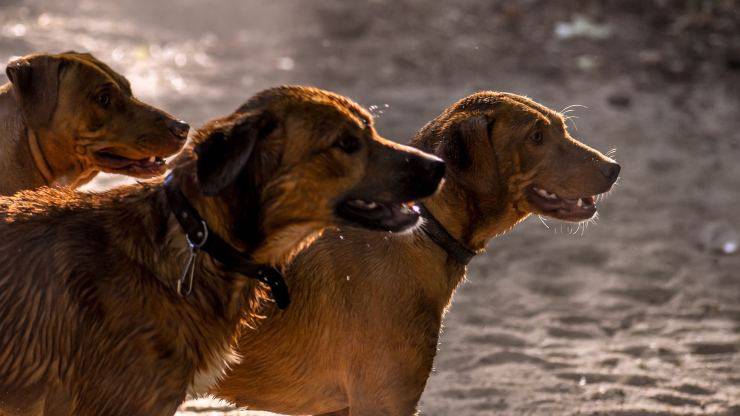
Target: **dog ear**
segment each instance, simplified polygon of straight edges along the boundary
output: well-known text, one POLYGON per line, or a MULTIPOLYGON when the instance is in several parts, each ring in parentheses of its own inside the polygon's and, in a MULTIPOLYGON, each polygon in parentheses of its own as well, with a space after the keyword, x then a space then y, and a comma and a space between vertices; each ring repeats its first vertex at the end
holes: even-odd
POLYGON ((17 59, 9 63, 6 69, 6 74, 13 86, 13 91, 20 108, 27 127, 34 129, 48 127, 57 105, 58 97, 59 78, 62 60, 57 57, 46 55, 35 55, 29 57, 17 59))
POLYGON ((472 144, 476 140, 488 140, 493 121, 482 115, 466 117, 452 125, 449 129, 443 145, 443 154, 445 161, 460 168, 464 168, 472 166, 472 149, 477 148, 472 144))
POLYGON ((219 129, 210 134, 206 139, 196 146, 195 151, 198 157, 197 162, 197 174, 202 194, 210 196, 216 195, 232 183, 246 166, 252 155, 257 142, 271 134, 277 126, 276 120, 268 112, 263 111, 256 113, 245 113, 229 125, 219 129))

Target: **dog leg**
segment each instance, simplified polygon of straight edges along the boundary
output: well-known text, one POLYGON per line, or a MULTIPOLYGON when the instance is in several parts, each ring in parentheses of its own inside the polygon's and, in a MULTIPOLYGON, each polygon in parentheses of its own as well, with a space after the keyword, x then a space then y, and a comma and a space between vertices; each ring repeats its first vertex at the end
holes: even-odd
POLYGON ((315 415, 318 416, 349 416, 350 414, 350 409, 348 408, 334 412, 326 413, 319 415, 315 415))
POLYGON ((355 385, 350 388, 348 394, 349 408, 347 413, 336 413, 337 415, 358 416, 375 416, 379 415, 390 416, 408 416, 417 415, 417 405, 425 385, 423 378, 417 377, 412 370, 406 376, 402 376, 400 372, 395 374, 388 374, 384 377, 373 378, 374 380, 358 377, 354 379, 355 385))
MULTIPOLYGON (((179 405, 185 399, 186 383, 173 389, 159 390, 157 383, 142 382, 141 378, 138 385, 124 384, 111 380, 107 383, 101 382, 99 378, 92 378, 95 382, 81 386, 74 398, 74 408, 71 414, 75 416, 132 416, 136 415, 157 416, 173 416, 176 412, 179 405)), ((135 380, 137 378, 123 375, 120 380, 135 380)))
POLYGON ((376 403, 368 403, 350 407, 342 411, 328 414, 328 415, 345 416, 376 416, 381 414, 385 416, 413 416, 418 414, 416 407, 416 403, 408 404, 392 404, 380 405, 376 403))

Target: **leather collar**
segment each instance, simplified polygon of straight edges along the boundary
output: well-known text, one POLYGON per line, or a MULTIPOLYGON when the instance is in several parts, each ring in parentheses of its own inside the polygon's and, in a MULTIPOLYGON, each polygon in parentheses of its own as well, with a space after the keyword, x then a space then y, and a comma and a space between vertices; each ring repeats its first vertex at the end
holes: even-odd
POLYGON ((476 254, 476 252, 470 249, 453 237, 446 229, 421 202, 416 204, 420 209, 420 214, 425 220, 420 228, 440 247, 454 260, 463 266, 467 265, 476 254))
POLYGON ((195 269, 195 259, 199 251, 203 251, 223 265, 227 269, 262 282, 270 287, 272 297, 280 309, 286 309, 290 302, 288 288, 280 271, 269 265, 255 263, 250 257, 239 251, 224 240, 212 230, 208 226, 178 187, 172 183, 172 174, 165 179, 164 187, 170 209, 185 232, 191 252, 191 256, 186 265, 178 285, 178 290, 183 296, 187 296, 192 288, 192 280, 195 269), (182 285, 189 278, 189 289, 183 294, 182 285))
POLYGON ((29 146, 29 149, 36 168, 44 179, 47 185, 51 185, 54 181, 54 176, 49 165, 44 156, 39 143, 38 138, 33 130, 29 128, 26 128, 27 134, 26 134, 29 146))

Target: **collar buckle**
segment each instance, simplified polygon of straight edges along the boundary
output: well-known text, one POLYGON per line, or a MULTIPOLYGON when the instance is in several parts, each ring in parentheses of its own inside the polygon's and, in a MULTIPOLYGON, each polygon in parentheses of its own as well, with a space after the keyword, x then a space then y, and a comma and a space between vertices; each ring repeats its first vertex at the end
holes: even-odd
POLYGON ((164 183, 164 189, 170 209, 185 233, 190 254, 183 270, 177 282, 177 293, 186 298, 192 291, 195 271, 200 251, 204 252, 230 270, 261 282, 270 287, 272 297, 280 309, 285 309, 290 303, 288 288, 280 271, 274 267, 263 264, 257 264, 249 257, 236 249, 211 230, 179 188, 173 184, 172 175, 168 175, 164 183))
POLYGON ((187 297, 192 293, 195 269, 197 264, 198 256, 201 247, 203 247, 207 241, 209 236, 209 230, 205 220, 200 220, 202 229, 195 232, 195 236, 201 239, 196 243, 193 242, 190 234, 186 234, 186 238, 189 248, 190 254, 179 279, 178 278, 176 290, 181 297, 187 297), (184 286, 187 281, 187 289, 184 290, 184 286))

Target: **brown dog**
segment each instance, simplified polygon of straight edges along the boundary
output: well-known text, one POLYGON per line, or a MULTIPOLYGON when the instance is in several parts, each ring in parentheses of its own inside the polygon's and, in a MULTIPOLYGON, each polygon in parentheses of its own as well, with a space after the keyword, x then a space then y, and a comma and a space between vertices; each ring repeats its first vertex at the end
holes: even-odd
POLYGON ((445 159, 448 165, 445 184, 439 193, 426 200, 425 225, 410 234, 393 236, 348 227, 326 234, 294 260, 288 274, 295 298, 292 307, 260 322, 256 329, 243 328, 238 345, 242 361, 231 369, 213 392, 219 397, 250 408, 290 414, 383 415, 412 415, 433 365, 442 318, 454 291, 466 273, 465 263, 493 237, 507 231, 531 213, 572 221, 586 220, 595 214, 594 195, 608 191, 618 176, 620 166, 597 151, 577 142, 568 133, 561 115, 525 98, 511 94, 482 92, 459 101, 422 129, 412 143, 445 159))
MULTIPOLYGON (((399 232, 417 223, 418 217, 404 203, 433 194, 444 174, 444 163, 437 158, 378 137, 368 113, 347 99, 315 88, 281 87, 257 95, 231 116, 208 123, 195 137, 197 160, 183 155, 167 181, 136 185, 94 196, 47 188, 0 199, 0 351, 0 410, 14 414, 69 414, 77 416, 172 415, 187 393, 204 392, 236 357, 230 350, 240 319, 255 313, 266 296, 265 287, 250 280, 276 274, 272 267, 287 262, 326 227, 340 222, 399 232), (203 251, 189 250, 187 242, 203 251)), ((272 279, 272 293, 278 301, 279 287, 272 279)))
POLYGON ((128 80, 89 54, 69 52, 61 54, 36 54, 23 57, 9 63, 6 72, 10 82, 0 87, 0 170, 0 195, 10 195, 20 190, 36 188, 45 185, 68 185, 76 187, 88 182, 100 171, 146 178, 164 173, 165 169, 163 158, 177 152, 186 141, 189 126, 166 113, 134 98, 128 80))

